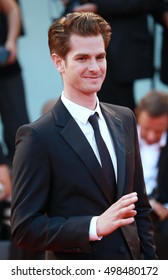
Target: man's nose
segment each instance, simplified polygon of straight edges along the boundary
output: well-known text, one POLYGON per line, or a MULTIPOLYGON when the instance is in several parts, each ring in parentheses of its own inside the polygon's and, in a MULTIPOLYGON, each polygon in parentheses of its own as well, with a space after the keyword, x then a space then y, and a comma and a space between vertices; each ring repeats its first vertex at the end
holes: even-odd
POLYGON ((93 59, 91 60, 90 61, 88 67, 89 71, 98 71, 100 69, 98 64, 96 60, 97 59, 93 59))

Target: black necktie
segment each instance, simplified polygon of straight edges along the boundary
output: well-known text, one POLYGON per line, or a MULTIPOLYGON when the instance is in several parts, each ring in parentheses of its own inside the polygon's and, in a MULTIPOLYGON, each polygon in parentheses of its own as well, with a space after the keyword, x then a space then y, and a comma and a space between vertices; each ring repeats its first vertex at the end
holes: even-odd
POLYGON ((96 143, 98 148, 102 166, 102 169, 108 185, 111 194, 113 192, 112 198, 113 197, 116 190, 116 182, 113 164, 108 150, 106 145, 101 135, 98 123, 98 115, 96 112, 95 114, 90 116, 88 120, 92 126, 93 127, 96 143))

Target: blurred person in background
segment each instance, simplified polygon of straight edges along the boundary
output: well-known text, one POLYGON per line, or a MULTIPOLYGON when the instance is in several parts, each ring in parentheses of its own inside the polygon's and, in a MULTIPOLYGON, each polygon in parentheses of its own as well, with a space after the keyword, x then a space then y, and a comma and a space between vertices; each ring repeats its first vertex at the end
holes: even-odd
POLYGON ((43 115, 47 113, 47 112, 53 108, 57 101, 57 98, 56 98, 54 99, 53 99, 46 101, 42 107, 41 114, 43 115))
POLYGON ((155 231, 155 238, 157 254, 159 259, 168 259, 168 93, 157 91, 151 91, 143 97, 137 107, 136 112, 138 128, 138 132, 139 142, 145 181, 148 196, 153 210, 152 215, 155 231))
POLYGON ((100 101, 126 106, 133 110, 135 109, 134 82, 137 80, 149 78, 152 79, 154 74, 154 35, 151 29, 154 26, 150 24, 151 16, 158 22, 165 25, 168 29, 168 22, 165 21, 165 15, 168 8, 168 4, 166 0, 126 0, 97 0, 91 1, 83 0, 79 1, 73 0, 61 0, 65 7, 64 14, 73 11, 90 11, 99 14, 109 22, 112 28, 112 37, 107 52, 107 74, 99 94, 100 101))
MULTIPOLYGON (((5 240, 10 239, 9 216, 4 223, 4 212, 6 208, 7 202, 10 197, 11 191, 11 176, 10 171, 12 159, 12 156, 14 152, 14 148, 15 140, 14 141, 15 133, 11 135, 14 128, 12 127, 13 123, 12 118, 15 118, 14 112, 11 107, 12 102, 10 96, 11 94, 12 100, 18 96, 16 87, 16 97, 14 91, 13 84, 10 83, 12 72, 10 65, 14 64, 14 71, 17 66, 15 65, 16 57, 16 41, 19 35, 21 26, 21 22, 19 9, 15 1, 11 0, 0 0, 0 65, 0 109, 1 119, 3 123, 4 127, 4 137, 7 141, 7 145, 9 149, 8 155, 5 155, 3 148, 0 145, 0 239, 5 240)), ((18 112, 18 107, 14 109, 18 112)), ((18 101, 16 99, 15 103, 18 101)))
POLYGON ((17 40, 22 33, 23 35, 23 28, 22 24, 21 11, 17 1, 13 0, 0 0, 0 114, 2 122, 3 136, 5 144, 5 150, 3 144, 0 147, 0 239, 2 242, 3 249, 0 249, 0 260, 5 256, 10 259, 31 259, 42 258, 38 253, 35 254, 26 250, 22 250, 15 247, 11 241, 10 214, 11 200, 10 202, 11 188, 11 166, 15 149, 15 134, 19 126, 29 122, 28 112, 26 107, 24 86, 23 81, 21 68, 17 56, 17 40), (8 243, 3 243, 4 240, 10 242, 10 246, 7 247, 8 243), (7 244, 5 248, 5 244, 7 244))
POLYGON ((15 136, 17 128, 21 125, 29 122, 25 99, 25 94, 23 80, 21 71, 21 67, 18 60, 17 55, 17 40, 21 34, 22 28, 22 22, 20 9, 18 5, 15 0, 0 0, 0 42, 1 50, 3 50, 4 58, 0 63, 0 114, 2 123, 3 135, 3 139, 5 146, 5 153, 10 165, 12 161, 15 149, 15 136))

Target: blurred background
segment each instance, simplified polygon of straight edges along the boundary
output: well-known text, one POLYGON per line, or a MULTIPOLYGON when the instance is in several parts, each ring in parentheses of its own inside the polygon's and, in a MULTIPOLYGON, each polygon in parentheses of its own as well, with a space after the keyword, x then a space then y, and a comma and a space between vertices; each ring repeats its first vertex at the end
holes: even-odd
POLYGON ((24 27, 25 35, 20 37, 18 40, 18 56, 22 67, 25 86, 27 106, 31 122, 37 118, 41 115, 41 110, 44 103, 50 99, 54 98, 59 96, 62 90, 62 82, 60 77, 53 65, 50 56, 48 46, 48 29, 52 22, 53 18, 60 16, 62 6, 58 0, 28 0, 20 0, 20 4, 22 12, 23 23, 24 27))
MULTIPOLYGON (((48 46, 48 30, 54 18, 59 17, 63 9, 60 0, 20 0, 21 7, 25 32, 25 35, 19 38, 18 43, 18 55, 23 72, 23 76, 25 84, 27 106, 31 121, 37 119, 41 114, 41 110, 45 102, 51 99, 59 96, 62 90, 62 82, 60 77, 53 65, 50 56, 48 46)), ((137 101, 151 88, 151 82, 156 89, 168 91, 168 86, 160 82, 158 74, 156 73, 153 81, 147 79, 136 82, 135 87, 135 97, 137 101)), ((162 28, 159 25, 155 25, 155 60, 156 68, 160 67, 159 66, 162 28)))

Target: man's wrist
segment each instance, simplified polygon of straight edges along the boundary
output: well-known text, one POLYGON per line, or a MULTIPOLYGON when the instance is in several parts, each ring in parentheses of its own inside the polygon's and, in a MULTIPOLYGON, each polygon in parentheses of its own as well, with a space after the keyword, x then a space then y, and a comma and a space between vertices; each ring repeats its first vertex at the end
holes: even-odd
POLYGON ((91 220, 89 230, 89 241, 97 241, 102 239, 103 238, 97 235, 97 230, 96 223, 97 225, 97 220, 99 216, 94 216, 91 220))

